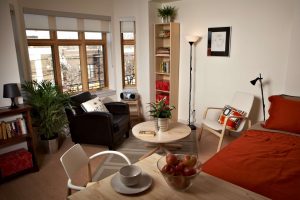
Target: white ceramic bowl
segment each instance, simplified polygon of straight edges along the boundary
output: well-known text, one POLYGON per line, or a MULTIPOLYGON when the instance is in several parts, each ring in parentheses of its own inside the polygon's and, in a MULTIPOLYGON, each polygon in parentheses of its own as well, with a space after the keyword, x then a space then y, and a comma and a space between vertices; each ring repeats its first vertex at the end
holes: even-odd
POLYGON ((124 166, 119 170, 120 178, 121 181, 124 185, 129 186, 133 186, 139 183, 141 175, 142 175, 142 169, 139 167, 135 165, 128 165, 124 166))

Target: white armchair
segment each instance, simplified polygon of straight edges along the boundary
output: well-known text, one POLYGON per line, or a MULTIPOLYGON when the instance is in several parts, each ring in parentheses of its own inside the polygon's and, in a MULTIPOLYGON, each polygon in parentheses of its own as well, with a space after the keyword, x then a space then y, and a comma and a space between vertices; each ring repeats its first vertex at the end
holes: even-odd
POLYGON ((225 118, 224 123, 225 124, 221 124, 216 120, 212 120, 207 118, 207 114, 212 110, 220 110, 222 112, 223 108, 213 107, 209 107, 205 110, 203 118, 202 125, 198 138, 200 141, 203 130, 204 129, 212 133, 218 137, 219 137, 219 141, 217 149, 218 152, 221 148, 225 132, 229 130, 226 126, 227 123, 230 118, 241 118, 243 119, 236 131, 230 129, 230 131, 235 132, 241 132, 244 128, 246 124, 247 120, 248 122, 248 127, 252 126, 251 125, 251 120, 248 118, 253 104, 254 99, 254 95, 242 92, 236 92, 232 100, 228 105, 229 105, 235 108, 243 111, 246 112, 245 116, 238 117, 236 116, 230 116, 225 118))

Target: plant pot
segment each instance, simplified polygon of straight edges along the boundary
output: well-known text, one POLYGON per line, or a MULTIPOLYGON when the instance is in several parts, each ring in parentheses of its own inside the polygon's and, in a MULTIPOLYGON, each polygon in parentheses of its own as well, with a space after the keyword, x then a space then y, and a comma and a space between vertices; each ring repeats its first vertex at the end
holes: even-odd
POLYGON ((154 118, 154 122, 153 120, 154 124, 155 132, 158 132, 159 130, 158 122, 158 118, 154 118))
POLYGON ((41 138, 41 143, 43 148, 46 153, 50 153, 51 154, 57 152, 59 148, 59 138, 58 136, 52 139, 47 139, 41 138))
POLYGON ((162 17, 161 19, 163 24, 164 23, 170 23, 171 19, 171 17, 169 16, 165 16, 167 17, 162 17))
POLYGON ((158 122, 159 132, 166 132, 168 130, 169 120, 168 118, 158 118, 158 122))

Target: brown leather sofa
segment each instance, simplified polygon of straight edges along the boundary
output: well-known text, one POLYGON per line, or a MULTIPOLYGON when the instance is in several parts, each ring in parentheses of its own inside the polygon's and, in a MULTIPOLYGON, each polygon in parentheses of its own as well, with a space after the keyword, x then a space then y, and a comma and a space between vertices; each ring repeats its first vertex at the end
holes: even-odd
POLYGON ((80 104, 91 99, 95 97, 89 92, 84 92, 76 95, 71 96, 71 105, 72 109, 68 108, 66 110, 69 122, 69 126, 72 139, 73 143, 94 144, 107 146, 110 150, 114 149, 124 141, 124 139, 129 137, 130 123, 130 117, 129 108, 128 104, 121 102, 113 102, 105 103, 106 108, 109 110, 109 113, 96 111, 94 112, 86 112, 81 108, 80 104))

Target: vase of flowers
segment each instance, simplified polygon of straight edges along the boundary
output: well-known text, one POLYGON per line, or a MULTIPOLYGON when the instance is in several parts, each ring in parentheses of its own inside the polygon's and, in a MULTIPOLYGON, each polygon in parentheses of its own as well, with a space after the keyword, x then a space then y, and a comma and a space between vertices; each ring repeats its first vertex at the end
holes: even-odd
POLYGON ((170 118, 171 120, 172 115, 171 111, 176 108, 174 107, 176 106, 171 106, 167 104, 166 103, 166 97, 164 97, 164 98, 156 102, 154 102, 150 103, 150 116, 154 117, 155 119, 155 126, 156 131, 163 132, 167 131, 168 129, 168 123, 170 118), (157 125, 156 123, 157 121, 157 125))

